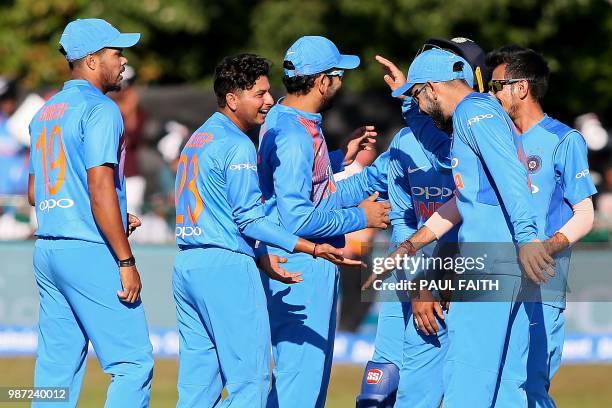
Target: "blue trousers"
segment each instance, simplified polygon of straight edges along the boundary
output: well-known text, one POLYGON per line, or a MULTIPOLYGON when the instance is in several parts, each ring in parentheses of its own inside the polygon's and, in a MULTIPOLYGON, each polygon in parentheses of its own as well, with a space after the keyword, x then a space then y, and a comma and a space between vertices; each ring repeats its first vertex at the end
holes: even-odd
POLYGON ((417 330, 411 313, 405 329, 403 349, 403 355, 397 399, 395 407, 416 408, 438 408, 444 392, 443 385, 443 370, 449 344, 449 338, 445 321, 438 319, 439 332, 435 335, 427 336, 417 330))
POLYGON ((304 281, 297 284, 288 285, 270 279, 262 274, 262 278, 268 299, 273 354, 275 365, 272 384, 267 406, 271 408, 282 407, 303 408, 324 407, 331 370, 336 323, 336 309, 338 293, 338 271, 335 265, 320 258, 314 259, 306 254, 290 254, 284 268, 292 272, 302 272, 304 281))
POLYGON ((443 394, 443 365, 448 345, 448 338, 446 328, 442 321, 438 321, 440 330, 436 336, 426 336, 421 332, 416 330, 412 315, 410 302, 381 302, 375 344, 375 351, 372 361, 382 363, 386 362, 395 364, 400 370, 400 378, 395 407, 409 407, 438 408, 443 394))
POLYGON ((178 407, 265 407, 270 383, 270 329, 266 301, 258 270, 253 259, 246 255, 218 248, 180 250, 174 263, 173 286, 179 330, 179 340, 178 407), (228 396, 221 402, 221 393, 224 386, 228 396))
MULTIPOLYGON (((122 289, 117 263, 110 250, 106 245, 74 240, 48 240, 38 239, 35 244, 34 259, 34 269, 40 296, 39 335, 34 381, 35 387, 69 387, 69 401, 65 403, 53 403, 53 407, 76 407, 85 370, 88 342, 91 342, 104 371, 113 377, 108 389, 105 407, 148 407, 153 367, 152 347, 149 339, 144 310, 141 303, 131 304, 122 303, 115 292, 122 289)), ((33 407, 48 407, 47 403, 33 403, 33 407)))
POLYGON ((552 379, 560 366, 564 339, 564 325, 565 321, 562 308, 540 303, 527 303, 530 313, 530 340, 528 361, 527 386, 528 408, 556 408, 554 401, 548 393, 552 379))
POLYGON ((404 341, 404 335, 406 330, 406 326, 411 316, 411 310, 410 303, 397 301, 385 301, 380 304, 375 343, 375 349, 372 361, 380 363, 394 363, 398 368, 402 368, 404 341))
MULTIPOLYGON (((506 408, 527 407, 527 400, 525 386, 527 375, 527 358, 529 339, 529 321, 527 313, 522 303, 513 299, 518 298, 521 288, 521 276, 491 274, 482 276, 482 279, 498 279, 505 293, 501 295, 491 293, 491 299, 478 299, 481 301, 468 301, 464 299, 454 299, 446 318, 449 336, 449 345, 444 368, 444 397, 443 404, 444 408, 489 407, 506 408)), ((517 264, 508 264, 503 267, 510 271, 519 269, 517 264)))

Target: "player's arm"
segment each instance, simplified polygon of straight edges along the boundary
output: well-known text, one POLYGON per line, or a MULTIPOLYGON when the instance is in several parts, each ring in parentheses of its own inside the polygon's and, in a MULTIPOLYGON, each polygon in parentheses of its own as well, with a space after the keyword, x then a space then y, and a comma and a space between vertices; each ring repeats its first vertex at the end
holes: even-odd
POLYGON ((289 252, 301 252, 310 254, 314 257, 322 257, 338 264, 359 265, 358 261, 345 260, 342 255, 342 251, 326 244, 316 244, 296 236, 270 221, 265 216, 257 172, 257 161, 255 148, 249 140, 245 140, 230 147, 223 169, 226 181, 228 201, 232 209, 232 216, 240 232, 251 238, 283 249, 289 252))
POLYGON ((420 111, 417 103, 414 103, 412 97, 406 96, 402 103, 402 115, 406 124, 410 127, 416 139, 423 148, 425 154, 430 162, 437 171, 444 170, 449 170, 451 167, 451 139, 448 134, 435 126, 430 116, 424 114, 420 111))
POLYGON ((388 169, 390 152, 387 150, 382 154, 369 166, 365 167, 362 171, 336 183, 337 190, 336 192, 339 196, 340 205, 344 208, 355 206, 375 192, 378 192, 382 194, 387 193, 388 187, 387 178, 388 180, 388 169))
MULTIPOLYGON (((418 142, 422 145, 427 156, 430 162, 436 170, 450 169, 450 149, 451 141, 448 135, 436 127, 430 117, 420 112, 418 106, 409 95, 405 95, 401 97, 402 101, 402 115, 406 124, 411 128, 418 142)), ((374 57, 384 70, 385 74, 383 78, 391 90, 394 91, 406 83, 406 78, 403 72, 391 61, 381 56, 374 57)))
POLYGON ((502 202, 514 229, 514 237, 519 244, 524 244, 537 239, 536 213, 531 204, 532 197, 529 188, 527 171, 524 164, 520 162, 516 146, 514 143, 512 130, 501 115, 490 106, 483 104, 466 112, 462 111, 459 117, 453 122, 459 122, 466 127, 471 137, 470 144, 485 165, 492 178, 502 202))
POLYGON ((532 206, 532 199, 525 165, 519 161, 517 149, 514 143, 512 130, 503 117, 491 106, 487 104, 479 104, 476 108, 462 110, 453 122, 463 127, 468 133, 469 142, 476 153, 484 163, 494 182, 502 204, 505 209, 513 228, 514 238, 519 245, 519 258, 528 277, 536 283, 546 282, 554 272, 552 266, 554 262, 537 238, 536 214, 532 206))
POLYGON ((34 174, 30 173, 29 175, 28 182, 28 201, 31 206, 35 206, 35 195, 34 191, 35 179, 34 174))
MULTIPOLYGON (((389 257, 394 258, 399 246, 406 240, 415 233, 418 227, 418 221, 414 209, 409 181, 405 174, 401 161, 402 152, 398 149, 399 138, 394 138, 389 149, 388 172, 388 190, 391 207, 391 211, 389 215, 390 221, 393 228, 392 235, 391 249, 393 252, 389 257)), ((396 268, 392 268, 385 271, 381 274, 372 273, 366 280, 362 286, 363 291, 368 288, 376 281, 383 278, 396 268)))
MULTIPOLYGON (((133 259, 133 256, 124 227, 115 185, 115 167, 118 163, 119 138, 123 131, 122 119, 116 106, 107 105, 94 108, 84 124, 84 159, 87 170, 87 176, 88 188, 93 218, 119 261, 133 259)), ((142 286, 136 265, 119 267, 123 291, 118 291, 118 298, 128 303, 134 303, 139 299, 142 286)))
MULTIPOLYGON (((34 172, 33 149, 31 149, 29 155, 29 167, 28 190, 28 201, 31 206, 35 206, 35 181, 34 172)), ((31 135, 31 128, 30 133, 31 135)))
POLYGON ((563 193, 563 198, 572 205, 573 215, 552 237, 545 241, 548 251, 553 254, 561 251, 577 242, 591 231, 594 220, 594 210, 591 196, 597 192, 589 172, 588 153, 586 143, 580 133, 573 131, 565 136, 556 148, 553 157, 555 169, 555 173, 559 175, 563 193))
MULTIPOLYGON (((271 147, 269 159, 272 163, 274 188, 277 198, 277 207, 284 226, 296 235, 309 238, 316 238, 329 237, 341 235, 370 226, 382 227, 381 218, 372 211, 369 224, 366 210, 357 207, 327 211, 318 210, 311 201, 312 183, 312 173, 314 154, 312 143, 302 136, 301 130, 286 129, 283 133, 276 136, 271 147)), ((377 203, 371 203, 370 207, 376 208, 377 203)))

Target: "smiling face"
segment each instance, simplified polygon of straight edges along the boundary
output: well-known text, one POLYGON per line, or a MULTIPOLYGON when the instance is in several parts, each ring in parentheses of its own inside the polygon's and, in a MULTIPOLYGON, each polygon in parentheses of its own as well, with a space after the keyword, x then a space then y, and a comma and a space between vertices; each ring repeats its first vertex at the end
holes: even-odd
POLYGON ((260 76, 255 82, 253 86, 249 89, 242 90, 235 92, 235 114, 239 120, 249 128, 263 124, 269 110, 275 102, 270 92, 270 84, 267 76, 260 76))

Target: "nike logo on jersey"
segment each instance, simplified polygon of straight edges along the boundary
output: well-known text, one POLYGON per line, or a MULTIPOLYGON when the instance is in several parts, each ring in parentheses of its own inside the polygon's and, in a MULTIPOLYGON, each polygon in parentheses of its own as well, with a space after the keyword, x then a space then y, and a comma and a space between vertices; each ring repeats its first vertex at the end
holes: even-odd
POLYGON ((411 169, 409 166, 407 170, 409 174, 411 174, 420 170, 424 169, 427 166, 422 166, 417 168, 411 169))
POLYGON ((539 192, 539 188, 536 185, 532 184, 531 185, 532 194, 535 194, 539 192))

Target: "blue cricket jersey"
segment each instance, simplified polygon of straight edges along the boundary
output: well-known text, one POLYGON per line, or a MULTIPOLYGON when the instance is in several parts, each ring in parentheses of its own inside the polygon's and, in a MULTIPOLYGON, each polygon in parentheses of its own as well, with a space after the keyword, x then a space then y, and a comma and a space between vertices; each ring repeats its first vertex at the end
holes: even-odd
POLYGON ((596 193, 596 189, 593 183, 589 170, 586 141, 578 131, 546 115, 543 119, 520 136, 523 148, 526 156, 527 168, 530 175, 532 193, 537 213, 538 237, 542 240, 548 239, 558 231, 573 215, 572 206, 596 193))
POLYGON ((365 215, 361 207, 343 208, 339 197, 336 193, 336 185, 326 143, 321 126, 322 115, 302 111, 283 105, 281 100, 271 108, 260 131, 259 155, 258 162, 260 183, 265 202, 266 214, 279 225, 295 234, 316 242, 324 242, 339 247, 344 247, 344 233, 362 229, 367 226, 365 215))
POLYGON ((459 242, 515 242, 522 244, 535 240, 537 236, 536 214, 533 205, 526 168, 519 158, 518 140, 511 120, 494 98, 485 94, 471 93, 458 104, 453 115, 453 135, 451 157, 451 165, 457 192, 457 205, 463 220, 459 232, 459 242))
MULTIPOLYGON (((588 156, 586 143, 580 132, 546 115, 542 119, 520 136, 526 157, 526 162, 531 181, 532 197, 537 214, 538 238, 543 241, 555 234, 573 215, 572 206, 597 193, 589 172, 588 156)), ((563 308, 565 307, 565 290, 569 267, 570 249, 555 255, 556 264, 555 269, 557 274, 550 283, 543 287, 543 303, 563 308), (545 294, 548 288, 553 290, 553 294, 545 294)))
POLYGON ((252 142, 230 119, 220 112, 216 112, 191 136, 180 155, 176 181, 176 242, 181 247, 216 247, 253 256, 255 240, 279 247, 289 252, 293 251, 298 238, 268 220, 265 216, 257 173, 257 157, 255 148, 252 142))
POLYGON ((87 170, 108 163, 115 166, 115 185, 124 226, 127 227, 126 199, 123 166, 125 151, 123 139, 123 122, 118 106, 98 89, 85 80, 72 80, 65 83, 63 89, 48 100, 32 119, 29 127, 31 139, 30 166, 30 174, 34 174, 35 184, 34 188, 36 213, 38 224, 37 236, 43 238, 47 237, 76 239, 93 242, 104 243, 105 239, 95 221, 92 213, 87 180, 87 170))
MULTIPOLYGON (((395 230, 404 228, 419 229, 435 211, 453 196, 455 189, 451 169, 443 170, 436 166, 432 156, 449 153, 430 152, 421 145, 410 128, 404 128, 397 133, 390 146, 389 181, 389 195, 392 206, 390 217, 394 230, 394 242, 401 242, 410 236, 403 234, 397 234, 395 230)), ((441 238, 440 242, 457 242, 458 225, 441 238)), ((448 149, 450 145, 446 144, 444 148, 448 149)), ((448 139, 449 135, 443 134, 448 139)))

